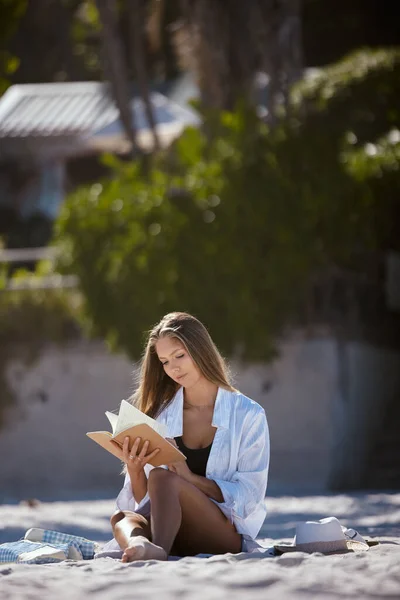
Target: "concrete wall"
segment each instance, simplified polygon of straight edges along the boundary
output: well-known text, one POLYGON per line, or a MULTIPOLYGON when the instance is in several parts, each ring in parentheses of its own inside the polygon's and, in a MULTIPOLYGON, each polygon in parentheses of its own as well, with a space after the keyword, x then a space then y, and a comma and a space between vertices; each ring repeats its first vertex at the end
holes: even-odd
POLYGON ((382 428, 387 406, 400 399, 400 354, 358 343, 346 344, 337 342, 336 347, 338 380, 333 407, 332 422, 335 432, 332 450, 332 467, 328 483, 330 487, 353 489, 359 488, 367 471, 370 457, 379 435, 384 435, 382 428))
MULTIPOLYGON (((271 466, 269 490, 274 491, 291 490, 296 491, 323 490, 331 486, 360 482, 374 436, 382 421, 385 405, 400 389, 400 356, 356 343, 340 345, 329 337, 307 340, 299 335, 281 343, 280 357, 269 365, 232 365, 237 387, 263 405, 267 412, 271 438, 271 466)), ((103 411, 117 408, 121 399, 128 397, 133 388, 133 366, 125 357, 109 354, 101 343, 80 342, 63 349, 49 348, 35 365, 27 367, 14 361, 9 367, 8 376, 17 396, 17 405, 6 413, 6 424, 0 432, 0 502, 16 498, 71 497, 88 492, 94 495, 114 495, 120 486, 119 463, 85 436, 86 431, 109 428, 103 411)))
POLYGON ((110 355, 101 344, 79 343, 62 350, 51 347, 31 369, 15 362, 9 367, 9 377, 18 398, 18 406, 6 413, 6 425, 0 432, 0 456, 8 459, 0 461, 0 499, 13 496, 18 498, 71 495, 80 490, 102 491, 117 489, 120 484, 119 470, 121 465, 116 459, 96 446, 84 433, 88 431, 108 429, 108 422, 104 414, 104 410, 118 408, 119 400, 128 396, 132 388, 132 365, 122 356, 110 355))
POLYGON ((326 339, 305 341, 300 339, 284 342, 281 346, 279 358, 270 365, 258 365, 238 370, 237 385, 242 391, 262 404, 267 413, 270 431, 271 445, 270 489, 279 490, 289 488, 303 490, 326 489, 331 471, 331 454, 334 432, 330 425, 331 411, 336 385, 336 363, 332 342, 326 339))

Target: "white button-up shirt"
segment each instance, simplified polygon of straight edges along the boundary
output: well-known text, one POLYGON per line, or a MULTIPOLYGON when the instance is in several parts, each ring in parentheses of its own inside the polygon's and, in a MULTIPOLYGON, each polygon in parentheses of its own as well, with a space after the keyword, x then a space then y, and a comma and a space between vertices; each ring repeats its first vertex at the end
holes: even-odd
MULTIPOLYGON (((217 428, 206 467, 206 477, 216 482, 220 488, 225 502, 217 502, 213 500, 235 526, 238 533, 254 539, 257 535, 265 519, 266 511, 264 499, 266 492, 269 465, 270 447, 268 426, 264 409, 257 403, 238 392, 232 392, 219 387, 213 414, 212 426, 217 428)), ((183 435, 183 388, 180 388, 169 405, 160 414, 156 420, 167 426, 168 437, 173 438, 183 435)), ((133 497, 131 484, 128 473, 125 478, 124 486, 118 496, 116 503, 119 510, 130 510, 146 515, 150 514, 150 501, 147 493, 139 504, 133 497)), ((145 465, 145 471, 147 476, 153 466, 145 465)))

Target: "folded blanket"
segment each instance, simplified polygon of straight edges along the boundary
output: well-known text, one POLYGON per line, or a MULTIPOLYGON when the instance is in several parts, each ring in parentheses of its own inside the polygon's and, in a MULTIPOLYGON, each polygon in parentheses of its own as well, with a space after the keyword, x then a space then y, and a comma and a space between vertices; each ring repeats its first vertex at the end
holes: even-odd
POLYGON ((18 541, 5 543, 0 545, 0 563, 17 563, 40 564, 58 562, 68 559, 77 560, 86 560, 93 559, 95 553, 99 546, 96 543, 85 538, 61 532, 36 528, 31 528, 26 533, 24 539, 18 541))
POLYGON ((37 528, 30 528, 25 535, 25 540, 28 540, 36 542, 41 542, 51 544, 69 544, 76 548, 80 552, 80 557, 75 558, 75 560, 83 559, 86 560, 93 559, 95 552, 98 548, 98 544, 81 536, 77 536, 56 531, 37 528))
POLYGON ((70 545, 68 543, 55 545, 43 543, 34 542, 26 540, 21 540, 14 542, 8 542, 0 545, 0 563, 16 563, 39 564, 60 562, 69 558, 70 545))

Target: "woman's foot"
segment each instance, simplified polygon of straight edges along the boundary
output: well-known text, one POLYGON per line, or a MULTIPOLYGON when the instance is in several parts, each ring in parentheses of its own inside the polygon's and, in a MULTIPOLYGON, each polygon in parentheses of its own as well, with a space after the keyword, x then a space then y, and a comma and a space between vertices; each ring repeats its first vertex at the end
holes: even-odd
POLYGON ((125 550, 121 559, 122 562, 130 562, 138 560, 167 560, 167 554, 163 548, 152 543, 145 536, 136 536, 131 538, 130 538, 128 546, 125 550))

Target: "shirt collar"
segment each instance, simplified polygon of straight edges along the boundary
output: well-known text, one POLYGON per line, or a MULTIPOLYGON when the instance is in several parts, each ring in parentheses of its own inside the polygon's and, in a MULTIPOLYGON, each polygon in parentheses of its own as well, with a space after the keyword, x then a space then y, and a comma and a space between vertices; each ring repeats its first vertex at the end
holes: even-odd
MULTIPOLYGON (((171 403, 167 408, 167 420, 168 434, 172 437, 178 437, 183 435, 183 404, 184 398, 183 391, 183 387, 180 387, 176 393, 171 403)), ((212 426, 219 428, 226 429, 229 427, 230 413, 233 403, 232 392, 219 387, 218 390, 213 415, 212 426)))

